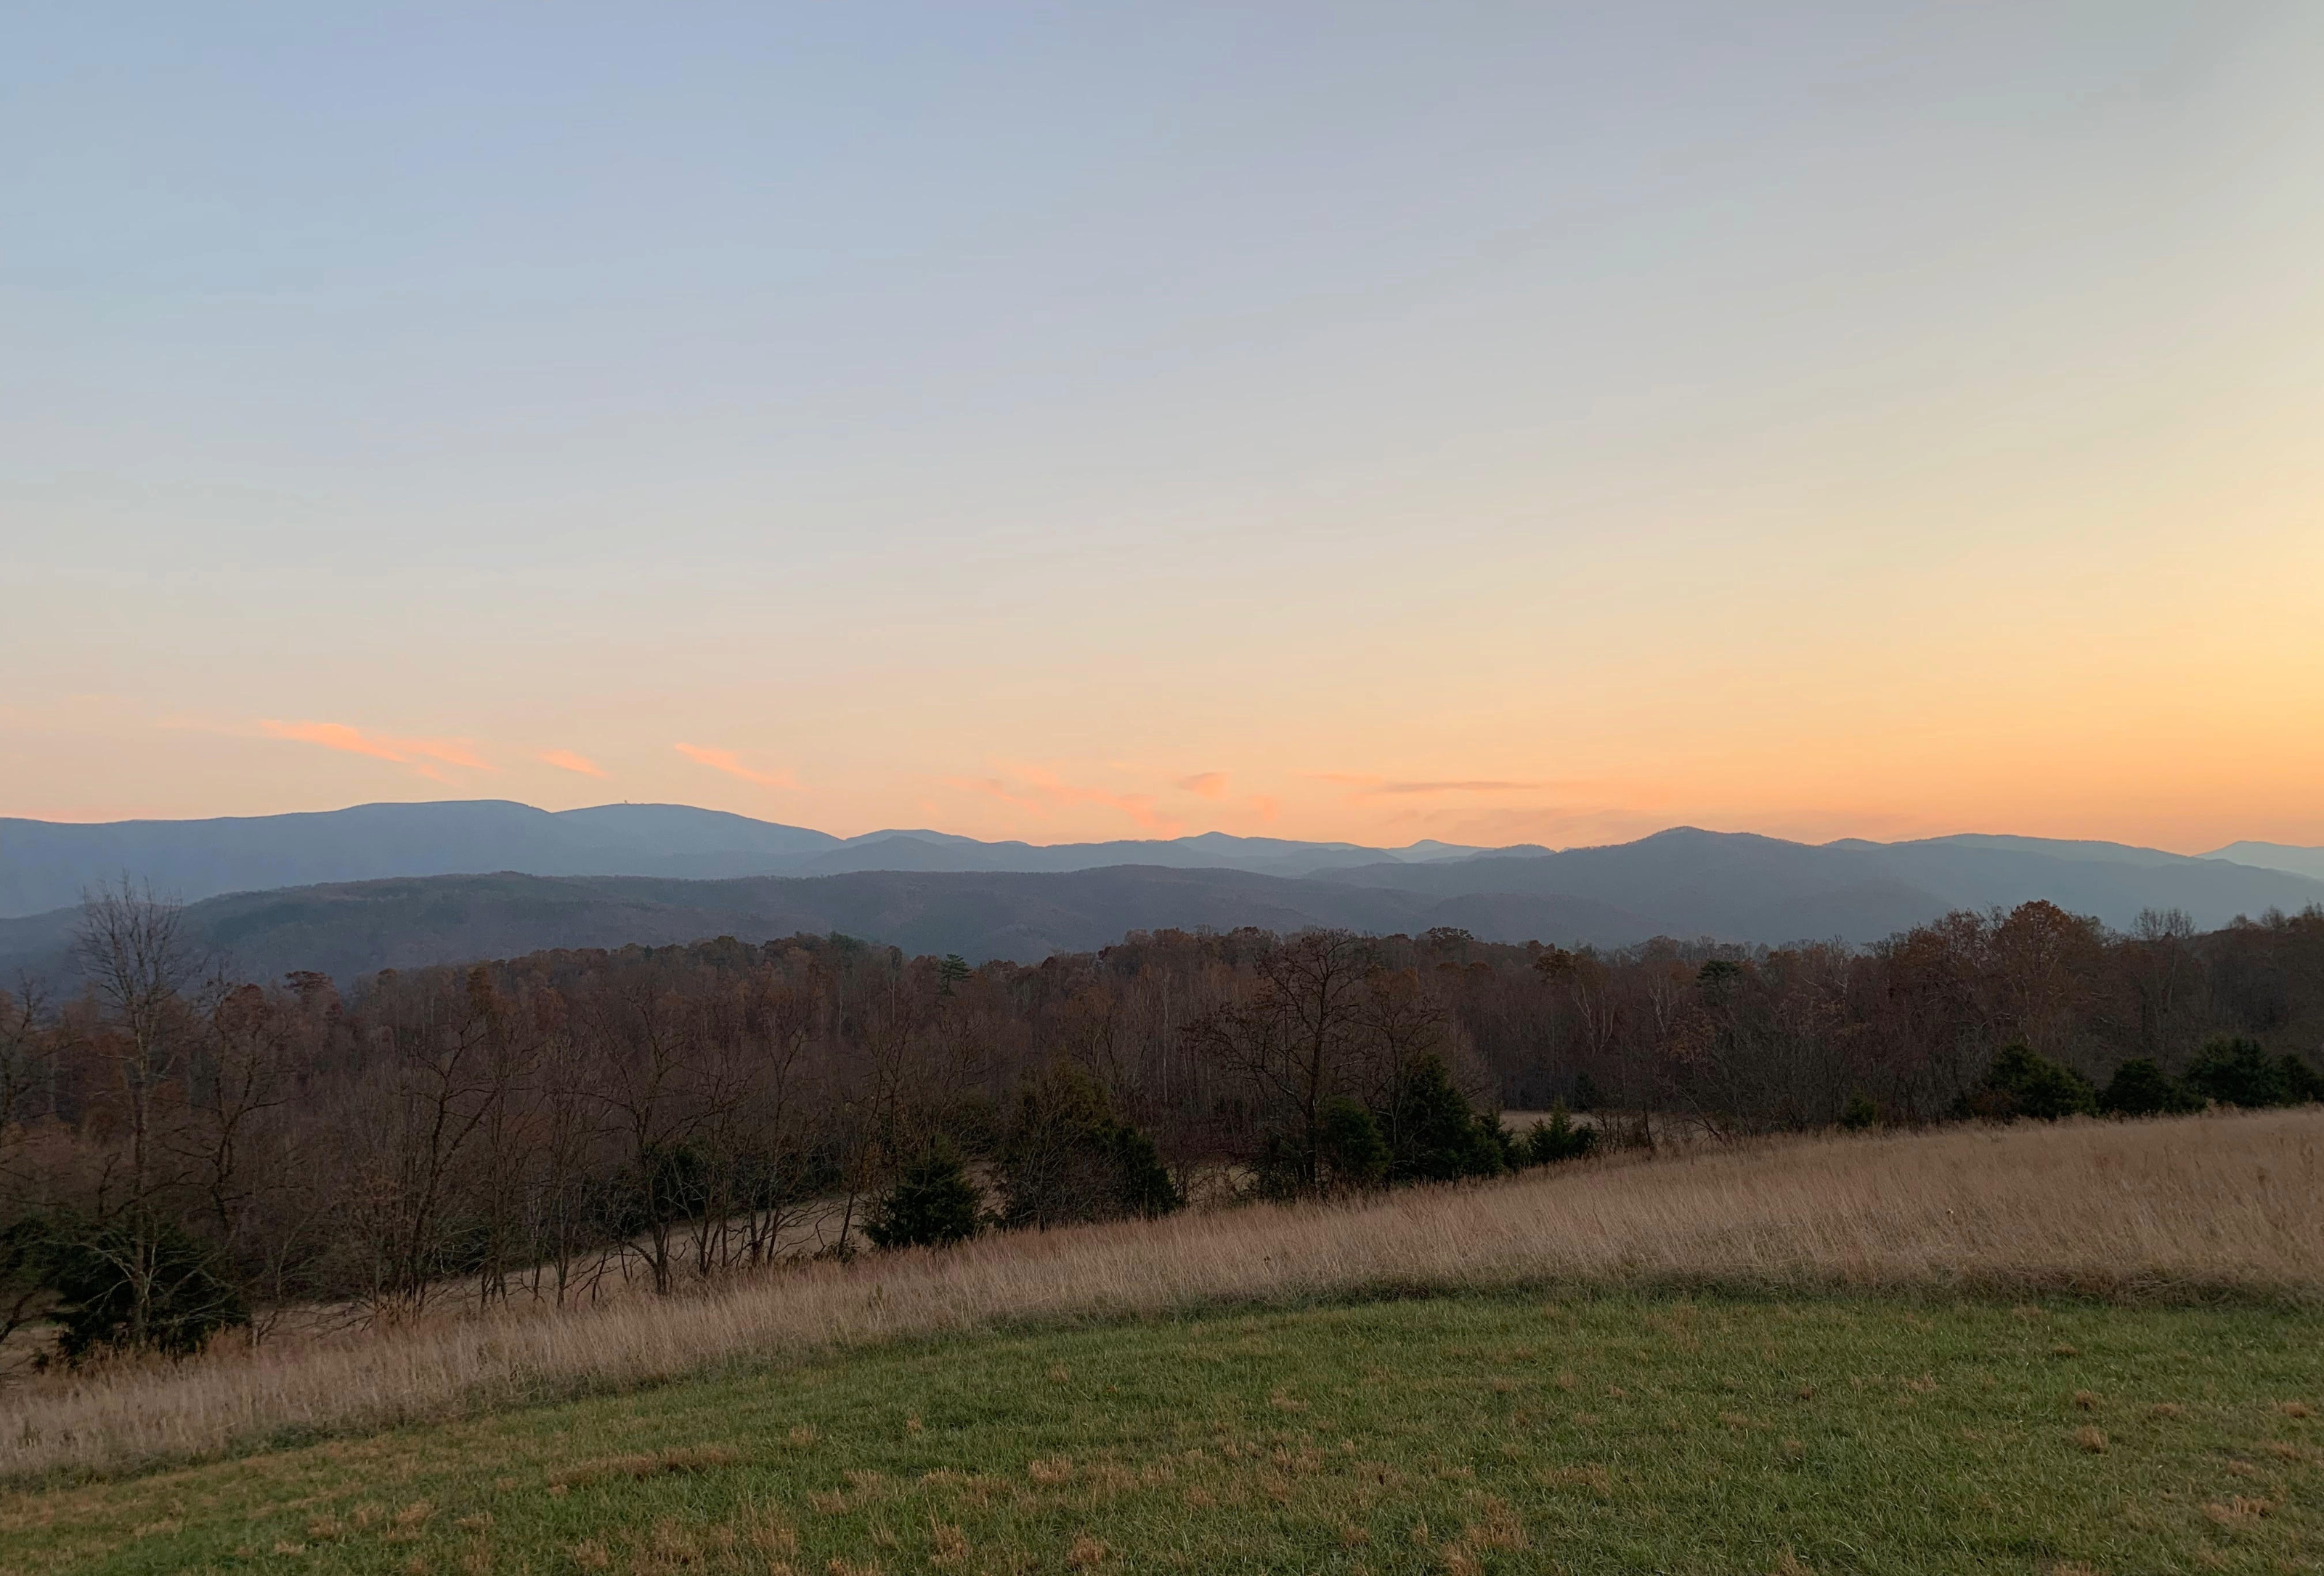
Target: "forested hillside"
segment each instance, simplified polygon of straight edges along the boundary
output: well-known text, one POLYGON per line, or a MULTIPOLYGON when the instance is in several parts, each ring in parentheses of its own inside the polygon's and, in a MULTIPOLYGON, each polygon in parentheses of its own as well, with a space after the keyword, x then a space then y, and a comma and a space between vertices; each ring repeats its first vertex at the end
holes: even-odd
POLYGON ((316 1298, 383 1311, 441 1296, 579 1295, 611 1268, 648 1274, 658 1287, 807 1249, 977 1229, 1153 1212, 1220 1187, 1294 1195, 1471 1175, 1667 1137, 2285 1103, 2314 1099, 2324 1028, 2324 911, 2202 932, 2163 919, 2122 935, 2042 902, 2004 915, 1960 912, 1869 947, 1741 948, 1667 942, 1615 950, 1492 944, 1453 927, 1376 939, 1344 931, 1132 934, 1101 950, 986 966, 830 935, 546 952, 472 967, 386 971, 346 991, 309 971, 276 984, 206 972, 177 909, 115 894, 83 915, 84 990, 68 1000, 0 997, 0 1224, 18 1245, 18 1313, 78 1306, 106 1341, 163 1341, 172 1285, 221 1313, 316 1298), (1573 1121, 1512 1138, 1491 1113, 1560 1103, 1573 1121))

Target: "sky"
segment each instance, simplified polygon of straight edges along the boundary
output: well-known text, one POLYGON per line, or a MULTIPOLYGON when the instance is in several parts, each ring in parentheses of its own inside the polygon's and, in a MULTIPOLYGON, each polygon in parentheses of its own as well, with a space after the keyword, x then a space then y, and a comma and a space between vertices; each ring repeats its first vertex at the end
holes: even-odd
POLYGON ((1190 833, 1570 846, 1684 824, 1811 839, 1998 831, 2203 850, 2239 838, 2324 844, 2324 8, 2308 3, 1356 5, 29 5, 13 15, 0 78, 0 814, 74 820, 280 813, 394 798, 689 802, 848 834, 892 825, 1045 842, 1190 833))

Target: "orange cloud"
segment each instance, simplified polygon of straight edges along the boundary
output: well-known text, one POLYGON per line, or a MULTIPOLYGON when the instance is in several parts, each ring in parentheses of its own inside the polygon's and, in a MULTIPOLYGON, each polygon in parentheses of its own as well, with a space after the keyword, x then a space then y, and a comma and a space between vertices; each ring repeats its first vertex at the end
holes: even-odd
POLYGON ((1548 789, 1559 786, 1549 782, 1490 779, 1459 779, 1397 781, 1367 774, 1313 773, 1313 779, 1352 788, 1352 798, 1384 797, 1420 797, 1462 793, 1487 794, 1548 789))
POLYGON ((996 778, 944 779, 947 787, 981 794, 1042 816, 1056 808, 1076 805, 1097 805, 1119 810, 1140 826, 1163 837, 1176 837, 1184 832, 1184 824, 1157 811, 1151 795, 1121 793, 1067 783, 1042 768, 1010 768, 1015 781, 996 778))
POLYGON ((760 771, 744 765, 733 751, 680 742, 672 746, 678 752, 698 764, 726 773, 761 787, 796 790, 800 785, 788 770, 760 771))
POLYGON ((609 775, 604 770, 590 760, 574 751, 559 749, 540 752, 537 759, 545 763, 577 774, 602 779, 609 775))
POLYGON ((1208 799, 1218 799, 1225 797, 1229 785, 1229 774, 1222 771, 1207 771, 1192 775, 1178 780, 1175 786, 1180 789, 1208 799))
POLYGON ((1259 815, 1262 822, 1272 823, 1277 819, 1279 809, 1278 802, 1273 797, 1264 795, 1251 795, 1250 801, 1252 807, 1259 815))
POLYGON ((409 766, 420 775, 438 781, 450 781, 437 763, 474 770, 496 770, 478 755, 466 740, 406 738, 368 733, 344 723, 261 720, 259 729, 268 737, 316 744, 329 749, 409 766))

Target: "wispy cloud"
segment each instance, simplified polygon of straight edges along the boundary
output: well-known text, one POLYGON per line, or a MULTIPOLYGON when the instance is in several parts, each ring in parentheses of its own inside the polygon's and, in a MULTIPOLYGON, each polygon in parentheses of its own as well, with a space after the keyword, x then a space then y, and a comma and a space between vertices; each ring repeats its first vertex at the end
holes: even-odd
POLYGON ((1222 799, 1228 792, 1230 780, 1229 774, 1222 771, 1204 771, 1178 779, 1175 786, 1182 790, 1207 799, 1222 799))
POLYGON ((1157 810, 1152 795, 1119 792, 1065 782, 1048 770, 1036 767, 1007 767, 1008 777, 945 779, 945 785, 960 790, 977 793, 1043 816, 1058 808, 1085 805, 1111 807, 1129 816, 1137 825, 1167 838, 1182 834, 1185 824, 1157 810))
POLYGON ((1370 791, 1384 795, 1400 796, 1462 793, 1495 793, 1517 791, 1536 791, 1551 788, 1550 783, 1534 781, 1469 779, 1441 781, 1392 781, 1382 783, 1370 791))
POLYGON ((440 768, 446 766, 484 772, 498 770, 479 756, 468 740, 404 737, 368 733, 345 723, 309 721, 291 722, 268 719, 259 722, 260 732, 267 737, 314 744, 327 749, 403 765, 435 781, 451 781, 440 768))
POLYGON ((1425 797, 1454 794, 1488 794, 1539 791, 1558 787, 1551 782, 1492 779, 1396 780, 1367 774, 1313 773, 1313 779, 1351 788, 1351 797, 1359 799, 1385 797, 1425 797))
POLYGON ((1274 797, 1265 795, 1252 795, 1250 798, 1250 806, 1263 822, 1271 824, 1278 818, 1279 804, 1274 797))
POLYGON ((589 759, 572 751, 558 749, 539 752, 537 759, 545 763, 571 772, 602 779, 609 775, 604 769, 589 759))
POLYGON ((744 765, 733 751, 679 742, 672 746, 678 752, 696 763, 730 775, 761 787, 796 790, 800 785, 788 770, 762 771, 744 765))

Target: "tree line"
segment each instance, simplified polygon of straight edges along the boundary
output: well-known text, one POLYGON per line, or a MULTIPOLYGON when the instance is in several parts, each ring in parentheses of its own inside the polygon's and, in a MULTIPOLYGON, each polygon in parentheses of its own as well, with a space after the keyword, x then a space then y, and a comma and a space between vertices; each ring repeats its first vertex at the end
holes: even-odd
POLYGON ((543 953, 481 965, 384 972, 343 991, 319 973, 252 982, 193 951, 177 908, 124 888, 86 904, 77 995, 51 1002, 30 984, 0 995, 0 1341, 69 1361, 114 1348, 186 1352, 229 1326, 260 1338, 286 1313, 392 1321, 450 1303, 576 1302, 632 1279, 663 1293, 794 1257, 1167 1212, 1193 1201, 1320 1194, 1478 1176, 1691 1132, 1720 1138, 1818 1128, 2283 1103, 2319 1097, 2314 1053, 2324 1041, 2324 912, 2271 916, 2206 934, 2170 914, 2118 933, 2045 903, 1950 916, 1875 945, 1748 949, 1665 939, 1618 951, 1489 944, 1449 928, 1416 935, 1136 933, 1101 953, 974 967, 835 936, 543 953), (1545 1113, 1523 1134, 1502 1120, 1506 1108, 1545 1113))

